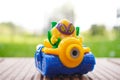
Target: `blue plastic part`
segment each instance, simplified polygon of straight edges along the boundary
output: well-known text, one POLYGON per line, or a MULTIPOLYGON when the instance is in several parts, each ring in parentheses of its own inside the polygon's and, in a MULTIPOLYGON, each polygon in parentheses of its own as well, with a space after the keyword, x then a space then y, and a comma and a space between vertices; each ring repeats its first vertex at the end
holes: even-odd
POLYGON ((42 73, 42 75, 50 77, 53 77, 59 75, 67 75, 78 74, 82 74, 80 75, 84 74, 88 73, 88 72, 93 70, 94 69, 94 65, 96 64, 94 55, 92 53, 88 53, 84 55, 84 58, 81 64, 78 66, 74 68, 68 68, 63 65, 60 60, 58 56, 45 54, 46 53, 41 52, 41 50, 43 47, 44 46, 40 46, 38 50, 36 51, 35 56, 35 64, 38 70, 38 71, 42 73))

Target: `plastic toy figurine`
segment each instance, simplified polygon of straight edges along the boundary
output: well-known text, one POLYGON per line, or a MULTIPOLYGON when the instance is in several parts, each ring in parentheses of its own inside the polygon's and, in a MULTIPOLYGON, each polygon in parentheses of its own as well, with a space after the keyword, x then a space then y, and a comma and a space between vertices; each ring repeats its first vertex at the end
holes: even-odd
POLYGON ((82 38, 78 36, 79 34, 79 27, 77 27, 75 28, 72 23, 65 19, 57 23, 57 22, 51 22, 52 28, 49 32, 48 30, 48 39, 44 40, 44 45, 41 45, 37 46, 37 49, 35 55, 35 64, 37 68, 40 72, 41 74, 45 76, 52 77, 59 75, 65 75, 82 74, 80 75, 84 74, 88 73, 88 72, 93 70, 94 68, 95 63, 95 59, 94 55, 90 52, 90 48, 86 47, 85 48, 82 44, 82 38))

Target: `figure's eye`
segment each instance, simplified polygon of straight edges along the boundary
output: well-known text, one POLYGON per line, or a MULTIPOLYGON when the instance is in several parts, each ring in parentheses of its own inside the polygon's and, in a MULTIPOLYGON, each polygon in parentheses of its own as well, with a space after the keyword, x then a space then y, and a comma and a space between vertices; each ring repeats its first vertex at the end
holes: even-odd
POLYGON ((72 24, 69 29, 69 31, 70 33, 74 31, 74 26, 72 24))
POLYGON ((60 28, 62 32, 65 32, 66 30, 64 26, 61 26, 60 28))

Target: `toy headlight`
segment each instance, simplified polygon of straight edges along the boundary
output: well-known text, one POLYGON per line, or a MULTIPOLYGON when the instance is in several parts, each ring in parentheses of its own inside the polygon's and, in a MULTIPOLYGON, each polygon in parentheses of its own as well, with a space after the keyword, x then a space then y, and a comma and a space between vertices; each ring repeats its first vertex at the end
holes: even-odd
POLYGON ((74 48, 72 49, 70 54, 72 58, 78 58, 80 54, 80 51, 76 48, 74 48))

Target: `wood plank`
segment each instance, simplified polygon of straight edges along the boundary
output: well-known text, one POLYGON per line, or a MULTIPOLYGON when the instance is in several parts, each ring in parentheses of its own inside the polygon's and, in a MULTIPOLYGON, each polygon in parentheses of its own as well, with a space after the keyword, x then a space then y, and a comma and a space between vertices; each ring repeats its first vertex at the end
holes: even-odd
POLYGON ((17 76, 16 76, 15 80, 23 80, 27 74, 31 67, 32 64, 34 63, 30 63, 34 61, 33 60, 26 58, 28 59, 24 59, 28 61, 26 62, 24 67, 22 68, 21 69, 21 70, 17 76))
POLYGON ((22 58, 20 62, 17 62, 19 63, 12 68, 7 71, 9 73, 7 75, 5 74, 7 77, 4 77, 4 80, 10 80, 8 79, 14 80, 16 77, 21 71, 25 66, 26 62, 26 61, 23 57, 23 60, 22 58))
POLYGON ((96 67, 100 70, 98 72, 105 77, 106 77, 106 80, 116 80, 114 77, 109 74, 108 73, 106 70, 106 68, 105 70, 103 65, 96 65, 96 67))
MULTIPOLYGON (((0 57, 0 60, 4 59, 2 60, 4 61, 0 62, 0 80, 51 80, 51 79, 47 77, 43 77, 36 69, 35 67, 34 60, 33 58, 3 58, 1 59, 0 57)), ((73 76, 62 75, 52 78, 52 80, 120 80, 120 76, 119 78, 120 72, 120 67, 119 63, 120 59, 112 59, 102 58, 98 59, 100 58, 96 59, 96 63, 94 71, 90 72, 87 74, 80 76, 82 75, 71 75, 73 76)))
POLYGON ((32 63, 31 67, 29 71, 25 77, 24 80, 38 80, 34 78, 36 77, 35 76, 38 71, 36 69, 34 64, 34 60, 32 59, 31 63, 32 63))
POLYGON ((33 80, 43 80, 43 77, 37 70, 33 80))
POLYGON ((116 64, 120 65, 120 58, 109 58, 111 59, 106 59, 109 61, 116 64))
POLYGON ((101 59, 101 63, 103 61, 105 62, 100 64, 102 64, 107 68, 111 70, 112 70, 112 72, 116 73, 114 74, 119 74, 120 76, 120 68, 119 70, 120 66, 115 64, 103 59, 102 61, 101 59))
POLYGON ((6 71, 13 66, 14 66, 14 65, 18 60, 18 59, 6 58, 8 59, 4 59, 4 61, 0 63, 0 74, 2 74, 6 71))
POLYGON ((93 72, 89 72, 88 74, 87 72, 88 77, 92 80, 99 80, 99 76, 98 78, 93 72))
MULTIPOLYGON (((109 69, 104 68, 104 65, 106 65, 106 63, 103 63, 105 62, 100 59, 97 59, 96 61, 97 65, 96 63, 95 68, 93 72, 92 71, 93 75, 88 73, 88 77, 90 75, 91 78, 96 80, 96 78, 99 80, 101 80, 102 77, 104 80, 111 80, 116 79, 114 77, 109 74, 108 74, 109 69), (102 63, 104 64, 99 64, 102 63), (107 69, 108 71, 106 71, 107 69)), ((107 61, 107 59, 104 60, 107 61)))
MULTIPOLYGON (((15 69, 19 67, 19 64, 21 64, 23 61, 22 61, 23 59, 19 59, 19 62, 16 63, 16 64, 14 64, 13 66, 9 68, 4 72, 0 75, 0 78, 1 80, 5 80, 6 78, 8 78, 9 75, 12 74, 13 72, 15 72, 15 69)), ((15 60, 18 60, 18 59, 15 59, 15 60)), ((14 60, 12 60, 14 62, 14 60)), ((10 62, 8 64, 10 64, 10 62)), ((9 67, 9 65, 8 66, 9 67)), ((8 59, 9 60, 9 59, 8 59)), ((11 62, 12 63, 12 62, 11 62)))
POLYGON ((96 68, 93 72, 94 76, 98 77, 97 78, 97 80, 107 80, 105 76, 104 78, 103 74, 102 76, 100 72, 99 74, 99 72, 96 68))
POLYGON ((96 65, 101 66, 103 70, 102 71, 106 73, 104 75, 107 76, 107 74, 109 75, 108 77, 112 77, 117 80, 120 79, 118 72, 119 72, 119 70, 118 71, 116 71, 116 66, 114 66, 115 65, 108 62, 107 59, 102 59, 98 62, 98 64, 96 65), (117 72, 117 73, 116 73, 117 72))
POLYGON ((0 63, 4 61, 4 58, 0 58, 0 63))

